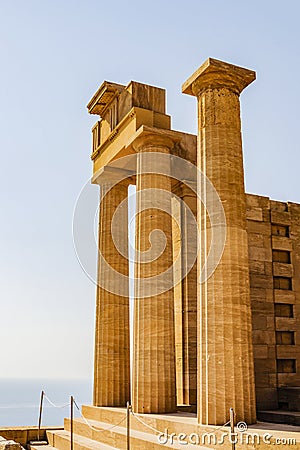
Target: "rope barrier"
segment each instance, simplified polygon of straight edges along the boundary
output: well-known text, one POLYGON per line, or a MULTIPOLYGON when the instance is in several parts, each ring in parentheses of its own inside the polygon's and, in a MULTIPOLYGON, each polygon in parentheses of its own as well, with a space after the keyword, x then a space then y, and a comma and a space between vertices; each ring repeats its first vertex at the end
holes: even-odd
MULTIPOLYGON (((117 424, 116 424, 108 428, 99 428, 92 425, 89 422, 83 415, 75 399, 74 398, 74 403, 82 418, 86 424, 87 425, 92 429, 98 432, 108 431, 118 426, 123 422, 125 421, 126 417, 125 415, 117 424)), ((141 423, 146 427, 158 434, 165 434, 165 432, 162 433, 161 431, 153 427, 147 423, 145 422, 137 415, 131 410, 130 411, 131 413, 133 417, 134 417, 141 423)), ((229 421, 224 424, 215 430, 213 431, 215 432, 219 431, 221 429, 226 426, 231 422, 229 421)), ((171 437, 171 434, 167 434, 168 437, 171 437)))
POLYGON ((85 423, 92 429, 98 432, 101 432, 108 431, 120 425, 126 418, 126 416, 125 416, 116 424, 110 427, 106 428, 102 428, 96 427, 90 424, 88 420, 84 417, 78 405, 77 404, 75 399, 73 399, 75 405, 85 423))
MULTIPOLYGON (((163 434, 169 437, 171 437, 176 439, 178 438, 173 436, 175 435, 168 434, 164 432, 162 432, 153 427, 145 422, 131 410, 132 415, 141 423, 146 427, 159 434, 163 434)), ((229 424, 230 423, 230 419, 229 421, 225 423, 221 426, 214 430, 213 429, 214 433, 218 431, 229 424)))
MULTIPOLYGON (((57 405, 51 401, 44 391, 42 391, 42 395, 49 403, 51 405, 56 408, 64 408, 73 404, 74 404, 78 411, 81 417, 85 423, 89 428, 98 432, 102 432, 109 431, 117 427, 127 419, 126 414, 118 423, 107 428, 103 428, 96 427, 89 423, 89 422, 84 416, 74 397, 71 397, 71 401, 65 404, 61 405, 57 405)), ((133 412, 131 406, 129 409, 129 413, 131 413, 133 417, 144 426, 149 429, 153 432, 157 434, 163 434, 174 439, 179 439, 173 435, 169 434, 165 432, 166 431, 162 432, 155 428, 144 421, 137 415, 133 412)), ((214 434, 232 422, 230 420, 225 423, 219 427, 213 430, 214 434)), ((41 422, 41 414, 40 416, 40 420, 41 422)), ((40 422, 39 426, 40 428, 40 422)), ((42 405, 42 400, 41 403, 42 405)))
MULTIPOLYGON (((141 419, 132 411, 131 410, 132 415, 141 423, 145 426, 150 429, 156 433, 161 434, 165 434, 158 430, 153 427, 145 422, 141 419)), ((169 436, 171 435, 166 435, 169 436)))
POLYGON ((44 395, 45 398, 51 405, 52 406, 56 408, 63 408, 69 406, 70 406, 70 402, 67 403, 62 405, 57 405, 52 402, 48 397, 45 392, 44 395))
POLYGON ((230 420, 228 421, 227 422, 216 429, 215 428, 214 432, 220 431, 219 430, 226 426, 230 424, 230 420))

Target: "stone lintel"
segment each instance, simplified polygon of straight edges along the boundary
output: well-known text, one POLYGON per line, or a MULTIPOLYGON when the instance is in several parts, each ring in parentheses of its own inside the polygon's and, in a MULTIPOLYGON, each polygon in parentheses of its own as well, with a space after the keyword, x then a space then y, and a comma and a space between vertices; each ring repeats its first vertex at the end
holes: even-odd
MULTIPOLYGON (((109 165, 103 167, 96 172, 93 176, 91 180, 92 184, 96 184, 101 185, 106 183, 110 183, 114 184, 126 179, 127 180, 131 178, 131 177, 135 175, 135 171, 126 169, 122 167, 118 167, 117 165, 111 166, 113 165, 109 165)), ((118 163, 117 159, 114 163, 118 163)), ((120 160, 122 163, 122 158, 120 160)))
MULTIPOLYGON (((146 152, 150 145, 167 146, 170 150, 174 149, 174 145, 178 144, 182 139, 194 135, 187 135, 180 132, 174 132, 170 131, 165 133, 160 129, 144 126, 142 126, 132 137, 128 143, 127 147, 123 147, 120 151, 121 156, 111 161, 106 165, 97 170, 92 177, 91 183, 100 185, 110 182, 114 184, 126 179, 130 183, 135 184, 136 168, 136 158, 128 158, 125 156, 136 155, 144 145, 146 152)), ((178 182, 189 188, 196 193, 197 191, 197 171, 195 165, 191 163, 184 170, 184 174, 182 171, 181 159, 175 157, 178 156, 171 151, 172 165, 172 169, 178 182)))
MULTIPOLYGON (((117 125, 114 130, 110 133, 105 141, 92 153, 91 158, 94 162, 94 171, 106 165, 111 161, 119 156, 125 156, 124 153, 121 155, 122 151, 129 152, 124 150, 131 138, 142 125, 144 125, 156 128, 169 129, 170 127, 170 120, 169 116, 142 109, 143 108, 133 107, 117 125)), ((185 135, 187 138, 193 135, 185 135)))
POLYGON ((243 91, 242 90, 255 80, 256 74, 254 71, 237 66, 212 58, 208 58, 188 79, 182 86, 182 92, 189 95, 197 96, 204 90, 211 88, 227 88, 239 94, 243 91))
POLYGON ((88 104, 87 107, 89 113, 98 115, 101 117, 106 108, 112 101, 118 93, 125 89, 125 86, 120 84, 115 83, 106 81, 104 81, 100 87, 94 95, 88 104))

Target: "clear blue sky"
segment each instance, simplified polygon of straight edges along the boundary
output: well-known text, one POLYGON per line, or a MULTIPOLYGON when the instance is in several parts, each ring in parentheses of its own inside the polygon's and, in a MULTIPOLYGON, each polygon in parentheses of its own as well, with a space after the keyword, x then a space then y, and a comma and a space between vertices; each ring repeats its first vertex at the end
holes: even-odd
POLYGON ((72 214, 77 195, 91 174, 91 143, 90 130, 96 118, 88 116, 85 105, 104 79, 127 84, 131 79, 167 88, 167 112, 173 116, 172 128, 196 133, 196 99, 181 94, 181 84, 209 56, 257 70, 257 81, 242 94, 242 111, 247 191, 270 196, 275 199, 300 202, 299 177, 299 151, 300 57, 299 2, 287 0, 217 1, 198 0, 174 1, 96 1, 46 0, 42 1, 0 0, 0 42, 1 60, 0 83, 1 162, 0 283, 1 290, 0 327, 1 377, 92 377, 95 288, 79 267, 72 244, 72 214))

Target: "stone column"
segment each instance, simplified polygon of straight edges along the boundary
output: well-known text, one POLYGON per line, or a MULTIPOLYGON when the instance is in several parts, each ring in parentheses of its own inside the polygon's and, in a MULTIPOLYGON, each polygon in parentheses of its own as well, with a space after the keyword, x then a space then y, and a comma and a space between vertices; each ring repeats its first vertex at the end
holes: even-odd
POLYGON ((176 360, 176 373, 177 405, 191 406, 191 411, 195 411, 197 403, 197 265, 196 261, 191 265, 191 259, 194 260, 191 248, 196 252, 197 246, 197 231, 195 225, 197 210, 197 197, 195 192, 184 183, 179 183, 179 185, 174 187, 174 193, 183 200, 181 202, 176 198, 173 199, 173 215, 178 217, 177 221, 180 223, 180 229, 176 226, 173 227, 173 243, 174 261, 176 257, 176 251, 181 251, 181 258, 178 264, 174 265, 174 275, 175 279, 179 278, 181 281, 175 284, 174 291, 175 311, 175 338, 176 360), (189 208, 189 214, 187 208, 189 208))
MULTIPOLYGON (((196 406, 197 402, 197 263, 196 261, 183 280, 183 313, 184 335, 184 374, 186 382, 186 403, 190 404, 193 410, 196 406)), ((184 264, 189 267, 189 248, 192 244, 197 249, 197 233, 193 226, 189 223, 192 219, 184 210, 182 214, 183 246, 183 254, 184 264)), ((197 210, 197 195, 183 183, 181 198, 196 218, 197 210)), ((189 269, 184 269, 185 272, 189 269)))
POLYGON ((137 195, 137 212, 141 210, 136 219, 136 246, 137 252, 135 278, 134 352, 133 385, 133 411, 140 413, 162 413, 173 412, 176 406, 175 383, 174 307, 172 259, 172 228, 171 207, 171 179, 166 175, 158 175, 159 171, 165 174, 170 174, 170 161, 161 161, 157 152, 168 154, 173 144, 169 138, 152 135, 138 137, 134 145, 137 152, 137 173, 136 177, 137 195), (153 253, 145 258, 147 250, 153 253), (157 189, 158 191, 146 191, 149 189, 157 189), (154 254, 162 248, 162 253, 154 254))
POLYGON ((128 183, 124 181, 112 187, 112 183, 106 182, 101 185, 101 196, 99 216, 99 251, 108 265, 104 264, 99 255, 96 318, 95 349, 94 380, 94 406, 125 406, 130 397, 130 352, 129 329, 129 290, 128 279, 129 272, 128 259, 117 250, 114 241, 122 241, 122 248, 128 251, 128 220, 126 204, 121 208, 121 220, 119 220, 119 226, 113 237, 111 229, 113 215, 122 201, 127 199, 128 183), (122 296, 104 289, 104 286, 113 286, 120 281, 118 273, 124 274, 127 278, 121 282, 120 292, 122 296))
MULTIPOLYGON (((198 332, 198 421, 203 424, 221 425, 229 420, 229 409, 233 406, 238 421, 245 421, 249 424, 256 422, 250 298, 248 252, 246 225, 246 212, 239 96, 242 90, 255 79, 255 72, 209 58, 190 78, 183 86, 183 92, 198 97, 198 146, 197 163, 202 172, 210 179, 218 193, 223 205, 227 223, 225 248, 221 261, 212 276, 206 281, 199 285, 198 298, 199 303, 198 332)), ((209 219, 202 203, 198 203, 198 222, 202 232, 200 238, 201 256, 198 267, 198 277, 201 272, 210 247, 211 232, 209 219)), ((205 198, 206 188, 204 183, 201 188, 205 198)), ((206 198, 206 202, 210 202, 211 198, 206 198)))

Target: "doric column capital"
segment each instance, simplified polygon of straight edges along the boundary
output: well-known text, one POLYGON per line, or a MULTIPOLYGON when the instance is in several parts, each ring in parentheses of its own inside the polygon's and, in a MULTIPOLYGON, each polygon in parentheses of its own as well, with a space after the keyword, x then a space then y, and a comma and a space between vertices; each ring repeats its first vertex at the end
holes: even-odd
POLYGON ((193 180, 182 180, 181 189, 181 196, 182 198, 189 197, 195 197, 197 194, 197 182, 193 180))
POLYGON ((174 146, 174 142, 169 136, 159 135, 155 133, 143 133, 135 139, 135 141, 131 144, 136 152, 163 152, 163 153, 167 152, 174 146))
POLYGON ((182 93, 199 97, 204 90, 211 89, 225 88, 239 95, 247 86, 255 80, 256 76, 254 71, 237 66, 221 61, 209 57, 182 86, 182 93))
POLYGON ((127 143, 126 150, 129 152, 134 152, 138 153, 145 152, 154 152, 169 153, 174 147, 178 143, 182 140, 182 133, 172 131, 168 130, 155 128, 142 125, 138 130, 133 136, 131 140, 127 143))

